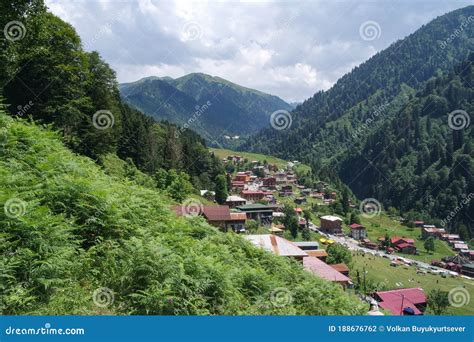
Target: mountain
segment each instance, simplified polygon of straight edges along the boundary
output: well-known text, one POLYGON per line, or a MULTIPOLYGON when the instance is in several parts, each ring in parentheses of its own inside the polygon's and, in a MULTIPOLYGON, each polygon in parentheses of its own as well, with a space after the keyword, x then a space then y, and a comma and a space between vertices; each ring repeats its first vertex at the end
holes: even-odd
POLYGON ((215 77, 201 73, 192 73, 176 79, 168 77, 148 77, 132 83, 120 84, 120 92, 123 100, 134 107, 159 120, 166 120, 182 126, 188 123, 189 127, 202 135, 209 141, 216 141, 223 142, 223 136, 244 136, 270 125, 270 114, 278 110, 291 110, 293 107, 278 97, 232 83, 219 77, 215 77))
MULTIPOLYGON (((452 72, 454 67, 467 59, 470 51, 474 50, 474 26, 469 24, 472 20, 474 13, 474 6, 469 6, 438 17, 409 36, 394 43, 345 75, 328 91, 320 91, 295 109, 291 114, 291 125, 284 130, 265 129, 248 139, 241 149, 275 155, 284 159, 295 158, 311 165, 319 177, 326 178, 339 179, 343 177, 345 183, 360 196, 379 196, 385 201, 397 207, 406 209, 416 201, 407 199, 414 195, 406 192, 390 201, 388 194, 383 195, 375 190, 388 187, 386 178, 369 176, 374 168, 373 161, 367 160, 366 155, 371 146, 372 137, 377 136, 379 140, 379 156, 374 156, 387 161, 387 148, 399 141, 386 141, 385 136, 386 122, 406 120, 403 110, 408 106, 412 106, 416 92, 422 90, 430 78, 452 72), (356 155, 360 157, 356 168, 349 162, 356 155)), ((421 213, 441 218, 435 209, 436 205, 425 206, 429 198, 419 198, 416 207, 421 213)), ((454 108, 456 102, 452 102, 442 108, 445 124, 451 111, 463 108, 454 108)), ((419 145, 411 147, 418 151, 423 145, 430 146, 427 135, 420 135, 419 145)), ((394 161, 401 163, 405 162, 404 156, 398 155, 394 161)), ((382 174, 393 165, 384 165, 382 174)), ((448 145, 440 145, 443 150, 449 149, 448 145)), ((459 95, 467 100, 465 91, 459 95)), ((468 130, 465 138, 472 138, 468 130)), ((429 188, 419 190, 429 193, 429 188)), ((433 106, 438 107, 438 102, 434 102, 433 106)), ((409 123, 415 125, 417 120, 409 123)))

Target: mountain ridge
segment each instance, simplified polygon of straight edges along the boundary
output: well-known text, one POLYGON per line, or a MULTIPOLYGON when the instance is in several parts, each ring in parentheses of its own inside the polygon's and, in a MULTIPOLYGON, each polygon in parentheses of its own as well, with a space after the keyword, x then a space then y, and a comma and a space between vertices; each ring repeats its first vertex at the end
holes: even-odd
POLYGON ((211 142, 226 143, 224 135, 235 136, 245 136, 269 125, 270 121, 269 115, 273 112, 279 110, 290 110, 294 107, 277 96, 265 93, 258 90, 242 86, 217 76, 213 76, 202 73, 191 73, 177 78, 151 76, 143 78, 135 82, 124 83, 119 86, 122 98, 130 105, 157 119, 166 120, 179 125, 185 125, 196 110, 196 109, 208 104, 206 109, 193 124, 190 128, 195 130, 211 142))

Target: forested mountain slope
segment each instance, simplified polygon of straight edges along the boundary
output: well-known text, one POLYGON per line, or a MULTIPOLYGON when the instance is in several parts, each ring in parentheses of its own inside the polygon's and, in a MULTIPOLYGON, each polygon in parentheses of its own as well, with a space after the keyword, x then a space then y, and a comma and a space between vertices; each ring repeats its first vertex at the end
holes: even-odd
POLYGON ((357 299, 349 296, 338 284, 324 281, 303 270, 301 264, 256 248, 236 234, 222 233, 210 226, 200 217, 186 219, 177 217, 168 209, 172 201, 160 192, 139 186, 133 178, 127 180, 109 176, 89 158, 76 155, 64 147, 56 133, 8 116, 0 109, 0 228, 0 313, 5 314, 148 314, 185 315, 224 314, 358 314, 362 312, 357 299), (283 306, 271 301, 277 290, 290 299, 283 306))
POLYGON ((278 109, 291 110, 292 106, 278 97, 252 89, 243 87, 218 77, 214 77, 203 73, 192 73, 176 79, 168 78, 149 77, 132 83, 121 84, 120 89, 123 100, 138 109, 149 115, 158 119, 164 119, 181 126, 188 122, 194 115, 197 119, 190 123, 190 128, 197 131, 210 141, 217 140, 223 143, 222 135, 247 135, 270 125, 270 114, 278 109))
MULTIPOLYGON (((292 125, 284 130, 266 129, 251 137, 241 149, 265 153, 284 158, 295 158, 311 165, 314 171, 324 178, 336 178, 343 175, 346 183, 362 196, 381 196, 383 200, 388 200, 388 194, 384 196, 374 189, 387 188, 386 180, 380 177, 371 177, 371 172, 361 176, 368 169, 363 167, 353 169, 348 161, 356 155, 362 160, 372 143, 366 141, 373 135, 378 133, 377 138, 384 137, 379 147, 388 148, 387 144, 397 144, 399 141, 386 141, 383 123, 394 118, 402 125, 406 119, 403 115, 404 109, 412 99, 417 90, 422 89, 429 78, 451 72, 454 67, 468 58, 469 53, 474 47, 474 5, 451 12, 435 19, 404 39, 396 42, 344 76, 329 91, 319 92, 292 111, 292 125)), ((422 198, 414 199, 407 191, 401 193, 389 203, 406 209, 422 198)), ((438 216, 435 209, 440 203, 425 207, 421 202, 416 205, 416 209, 428 214, 438 216)), ((442 108, 444 121, 446 125, 449 111, 462 108, 452 108, 453 103, 442 108)), ((429 145, 428 135, 421 135, 418 146, 413 148, 417 150, 424 145, 429 145)), ((381 156, 381 160, 391 159, 384 152, 381 156)), ((428 188, 422 188, 420 192, 430 192, 428 188)), ((458 96, 467 96, 470 94, 462 93, 458 96)), ((470 101, 466 97, 463 102, 470 101)))
POLYGON ((162 170, 174 170, 187 173, 196 189, 212 187, 216 176, 223 173, 223 168, 219 161, 209 154, 203 139, 191 130, 178 131, 176 126, 166 123, 160 123, 123 103, 120 98, 115 73, 97 52, 86 52, 82 47, 80 38, 76 33, 73 27, 47 11, 42 1, 35 0, 3 4, 1 13, 7 16, 8 20, 21 19, 27 33, 21 40, 11 41, 4 39, 1 43, 0 58, 2 65, 0 72, 0 84, 8 112, 19 117, 29 117, 41 123, 52 124, 54 128, 61 131, 68 146, 76 152, 98 160, 104 155, 114 153, 124 160, 129 160, 141 170, 151 175, 162 170))
POLYGON ((411 210, 443 219, 447 218, 456 206, 460 206, 455 216, 445 224, 456 232, 459 228, 459 224, 463 223, 473 229, 474 201, 467 200, 467 204, 461 204, 464 199, 474 197, 474 134, 468 113, 474 113, 474 54, 471 54, 470 59, 458 65, 448 74, 430 79, 423 88, 404 107, 394 118, 387 117, 376 131, 369 136, 360 153, 349 153, 346 159, 341 163, 340 173, 342 180, 351 187, 360 198, 374 196, 388 206, 397 207, 406 212, 411 210))

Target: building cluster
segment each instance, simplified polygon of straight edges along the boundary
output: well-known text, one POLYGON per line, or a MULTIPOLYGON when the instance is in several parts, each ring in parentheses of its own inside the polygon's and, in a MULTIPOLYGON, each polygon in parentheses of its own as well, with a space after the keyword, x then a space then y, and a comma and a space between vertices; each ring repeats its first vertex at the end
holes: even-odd
POLYGON ((341 284, 344 288, 352 286, 351 280, 348 276, 349 272, 347 265, 343 264, 338 264, 330 265, 325 262, 327 255, 326 251, 318 249, 319 245, 316 241, 300 242, 292 242, 276 235, 268 234, 262 234, 260 235, 247 235, 244 237, 257 247, 261 248, 274 254, 280 256, 293 258, 301 262, 305 270, 320 278, 341 284))

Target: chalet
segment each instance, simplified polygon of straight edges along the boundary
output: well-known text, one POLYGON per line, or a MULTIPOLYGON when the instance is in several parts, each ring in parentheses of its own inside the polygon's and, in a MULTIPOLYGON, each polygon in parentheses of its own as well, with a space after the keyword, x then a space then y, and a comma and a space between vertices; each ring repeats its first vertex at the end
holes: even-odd
POLYGON ((228 227, 237 233, 241 233, 245 232, 245 224, 247 217, 246 218, 246 213, 240 212, 230 212, 230 219, 227 223, 228 227))
POLYGON ((295 213, 299 215, 303 214, 302 213, 302 209, 299 207, 295 208, 294 209, 295 213))
POLYGON ((308 196, 309 195, 311 194, 311 189, 309 188, 303 188, 302 190, 301 188, 301 193, 308 196))
POLYGON ((395 246, 395 249, 401 253, 408 254, 416 254, 417 250, 415 245, 406 243, 402 243, 395 246))
POLYGON ((337 194, 336 192, 332 192, 329 194, 330 196, 329 198, 333 200, 336 200, 337 198, 337 194))
POLYGON ((320 200, 324 199, 324 194, 319 192, 313 192, 315 193, 311 193, 310 196, 311 197, 317 199, 322 199, 320 200))
POLYGON ((245 182, 243 181, 238 181, 234 180, 230 182, 232 183, 231 184, 232 190, 239 192, 241 192, 245 187, 245 182))
POLYGON ((378 244, 369 240, 370 239, 364 238, 363 237, 362 242, 361 240, 363 246, 369 249, 377 250, 378 248, 378 244))
POLYGON ((258 221, 265 225, 269 225, 272 223, 273 215, 273 210, 271 207, 261 204, 245 204, 247 205, 238 206, 237 209, 247 214, 247 219, 250 219, 258 221))
POLYGON ((320 278, 330 281, 339 283, 344 287, 348 286, 352 284, 350 278, 334 269, 334 268, 327 264, 323 261, 316 257, 308 256, 303 258, 303 267, 309 272, 320 278))
POLYGON ((285 172, 278 172, 274 174, 277 185, 278 184, 286 184, 287 182, 287 176, 285 172))
POLYGON ((247 202, 247 200, 239 196, 233 195, 231 195, 227 197, 225 204, 229 206, 230 208, 234 208, 238 206, 245 205, 247 202))
POLYGON ((366 228, 360 224, 354 223, 349 226, 350 230, 350 236, 355 239, 358 240, 360 240, 366 238, 367 236, 366 228))
POLYGON ((346 276, 349 276, 349 271, 350 271, 348 267, 345 263, 339 263, 337 264, 331 264, 330 266, 336 270, 337 271, 346 276))
POLYGON ((394 315, 422 315, 426 308, 427 297, 421 288, 406 288, 404 289, 400 289, 375 292, 373 297, 383 309, 390 311, 394 315))
POLYGON ((433 227, 423 227, 422 230, 422 239, 426 239, 429 237, 437 238, 441 238, 442 235, 447 233, 446 232, 445 229, 433 227))
POLYGON ((319 243, 316 241, 302 241, 298 242, 295 242, 293 243, 301 249, 307 252, 311 251, 315 251, 318 250, 319 246, 319 243))
MULTIPOLYGON (((228 206, 224 205, 207 205, 205 206, 201 206, 196 213, 196 214, 204 217, 208 222, 208 223, 227 232, 228 224, 231 220, 230 211, 228 206)), ((174 206, 173 209, 178 216, 185 216, 187 213, 183 210, 183 206, 174 206)))
POLYGON ((265 195, 265 194, 263 191, 259 190, 243 190, 240 195, 248 201, 250 201, 255 202, 263 199, 265 195))
POLYGON ((298 221, 299 227, 301 229, 305 229, 306 227, 307 222, 306 221, 304 218, 300 218, 298 221))
POLYGON ((460 236, 457 234, 443 234, 441 235, 441 239, 442 239, 448 242, 452 240, 460 240, 460 236))
POLYGON ((455 243, 453 249, 456 251, 468 250, 469 248, 467 244, 465 243, 455 243))
POLYGON ((391 245, 399 252, 407 254, 416 254, 417 250, 415 244, 414 246, 415 240, 407 238, 393 237, 391 239, 391 245))
POLYGON ((245 183, 246 183, 250 181, 250 175, 246 172, 239 172, 235 175, 234 180, 237 181, 241 181, 245 183))
POLYGON ((305 251, 309 254, 307 255, 318 258, 323 261, 325 262, 328 255, 326 251, 327 250, 321 249, 317 249, 319 250, 313 250, 305 251))
POLYGON ((243 237, 256 246, 265 250, 273 253, 279 256, 291 257, 301 261, 308 254, 302 250, 298 247, 292 242, 281 237, 269 234, 263 234, 261 235, 248 235, 243 237))
POLYGON ((265 177, 264 179, 263 177, 262 184, 263 186, 270 189, 274 189, 276 186, 276 178, 274 177, 265 177))
POLYGON ((424 221, 418 220, 414 221, 411 223, 416 227, 422 227, 424 225, 424 221))
POLYGON ((320 219, 321 223, 321 227, 320 227, 322 231, 327 232, 333 234, 337 234, 342 232, 342 219, 336 216, 330 215, 325 215, 327 216, 322 216, 320 219))

